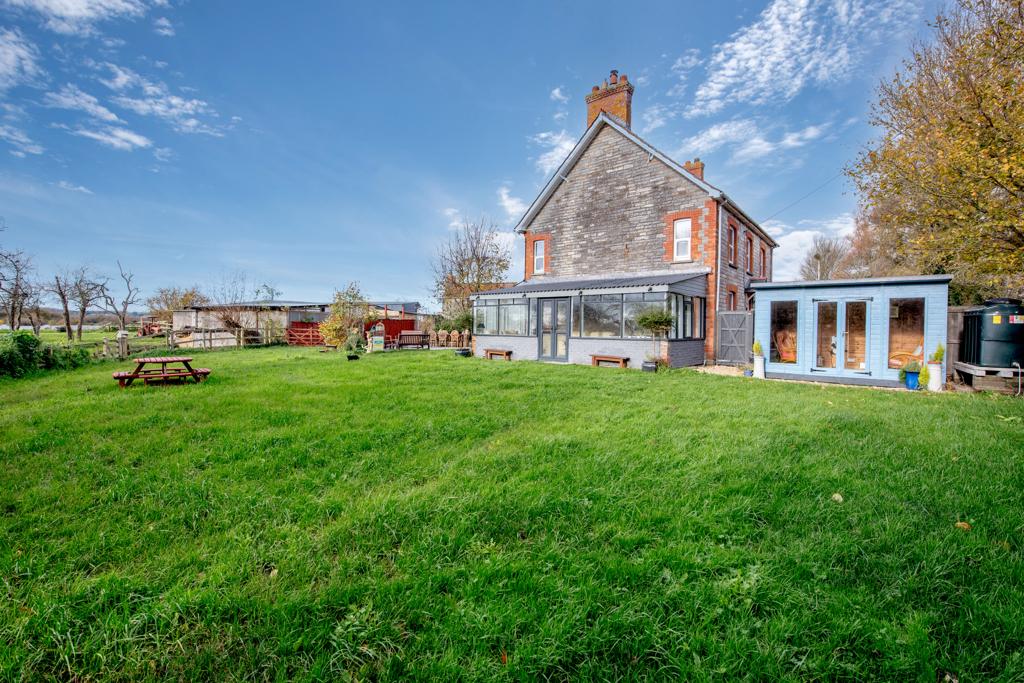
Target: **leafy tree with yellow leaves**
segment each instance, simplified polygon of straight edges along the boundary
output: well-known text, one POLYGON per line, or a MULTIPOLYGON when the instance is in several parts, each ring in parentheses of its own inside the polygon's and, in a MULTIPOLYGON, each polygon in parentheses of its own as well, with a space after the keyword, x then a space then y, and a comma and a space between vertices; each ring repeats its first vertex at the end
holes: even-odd
POLYGON ((936 19, 932 41, 918 46, 893 79, 881 85, 871 121, 882 129, 882 137, 870 144, 849 171, 886 242, 893 245, 903 265, 919 272, 950 272, 958 285, 980 287, 983 292, 1024 292, 1024 0, 960 0, 956 6, 936 19))

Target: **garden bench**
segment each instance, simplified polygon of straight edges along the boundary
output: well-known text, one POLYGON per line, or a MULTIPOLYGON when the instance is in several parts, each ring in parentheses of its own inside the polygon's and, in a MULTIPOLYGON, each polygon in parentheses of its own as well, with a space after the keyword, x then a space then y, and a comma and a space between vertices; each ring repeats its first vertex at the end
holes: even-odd
POLYGON ((424 348, 429 348, 429 334, 417 331, 402 331, 397 338, 396 346, 399 348, 409 347, 424 348))
POLYGON ((485 358, 489 360, 496 359, 496 358, 511 361, 512 352, 511 350, 497 349, 484 349, 485 358))
POLYGON ((622 368, 628 367, 629 357, 624 357, 612 355, 591 354, 592 364, 594 366, 616 366, 622 368))

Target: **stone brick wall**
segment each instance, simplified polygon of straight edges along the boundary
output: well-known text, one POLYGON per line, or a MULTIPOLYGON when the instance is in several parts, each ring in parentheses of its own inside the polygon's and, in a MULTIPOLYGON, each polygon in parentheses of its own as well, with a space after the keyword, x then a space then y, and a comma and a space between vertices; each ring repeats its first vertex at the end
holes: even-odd
POLYGON ((533 278, 550 277, 597 277, 620 273, 693 269, 713 260, 713 240, 695 238, 707 230, 706 222, 716 222, 716 203, 700 188, 684 178, 610 127, 604 127, 570 173, 568 181, 562 183, 528 228, 527 243, 535 235, 546 235, 549 263, 544 274, 533 274, 533 278), (693 261, 676 263, 665 261, 665 219, 668 214, 690 210, 699 211, 700 223, 693 226, 694 237, 693 261))

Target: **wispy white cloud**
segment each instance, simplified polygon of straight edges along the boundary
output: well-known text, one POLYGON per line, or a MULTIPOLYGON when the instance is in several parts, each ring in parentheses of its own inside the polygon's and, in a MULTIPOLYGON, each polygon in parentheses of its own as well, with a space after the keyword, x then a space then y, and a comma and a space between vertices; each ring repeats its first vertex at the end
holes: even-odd
POLYGON ((707 154, 714 151, 727 144, 733 144, 750 138, 758 134, 757 124, 751 119, 736 119, 715 124, 683 140, 679 148, 678 156, 696 155, 707 154))
POLYGON ((158 17, 153 23, 155 33, 162 36, 169 37, 173 37, 175 34, 175 28, 169 19, 165 17, 158 17))
POLYGON ((754 22, 739 29, 726 42, 716 45, 708 65, 706 78, 696 90, 696 103, 688 109, 687 117, 718 112, 730 102, 764 103, 788 101, 808 85, 826 84, 848 77, 867 51, 886 37, 906 30, 920 11, 920 0, 891 0, 882 4, 864 0, 773 0, 754 22))
POLYGON ((550 92, 550 99, 563 104, 569 101, 568 95, 564 93, 562 86, 558 86, 550 92))
POLYGON ((83 91, 75 85, 67 84, 56 93, 52 92, 45 95, 43 102, 47 107, 81 111, 98 120, 109 122, 116 122, 120 119, 111 111, 100 103, 97 98, 83 91))
POLYGON ((175 157, 173 150, 167 147, 159 147, 154 149, 153 154, 157 161, 162 162, 169 162, 175 157))
POLYGON ((125 128, 109 126, 100 128, 87 128, 80 126, 73 129, 65 127, 71 134, 91 139, 111 148, 124 151, 131 151, 137 148, 149 148, 152 144, 151 140, 140 134, 125 128))
POLYGON ((823 137, 832 124, 828 122, 808 126, 796 131, 785 131, 774 135, 763 130, 755 120, 747 118, 730 120, 715 124, 683 140, 678 151, 678 156, 687 156, 707 154, 726 146, 732 149, 731 162, 736 163, 750 162, 778 152, 800 148, 823 137))
POLYGON ((0 94, 15 86, 35 83, 45 76, 45 72, 40 63, 40 54, 35 45, 16 29, 5 29, 0 29, 0 94))
POLYGON ((647 134, 666 125, 671 119, 675 118, 676 112, 673 108, 667 105, 658 103, 653 103, 642 111, 640 116, 641 124, 640 130, 641 134, 647 134))
POLYGON ((177 132, 222 136, 227 128, 213 121, 219 114, 203 99, 175 95, 164 82, 150 79, 126 67, 108 62, 100 65, 110 71, 110 77, 99 79, 107 87, 119 93, 113 100, 116 105, 140 115, 155 117, 169 123, 177 132))
POLYGON ((56 186, 64 190, 91 195, 95 193, 83 185, 77 185, 65 180, 62 180, 56 183, 56 186))
POLYGON ((733 161, 740 162, 750 161, 781 151, 795 149, 806 145, 822 137, 830 125, 826 123, 824 124, 808 126, 800 130, 786 133, 776 140, 770 140, 758 134, 742 142, 738 147, 733 156, 733 161))
POLYGON ((9 152, 15 156, 23 158, 27 155, 38 155, 44 152, 45 148, 35 142, 21 129, 13 125, 0 123, 0 139, 9 144, 13 148, 9 152))
POLYGON ((510 221, 518 221, 526 211, 528 207, 526 203, 521 199, 512 195, 508 185, 503 185, 498 188, 497 192, 499 199, 499 203, 510 221))
POLYGON ((675 81, 667 94, 673 97, 679 97, 685 94, 689 76, 692 71, 703 63, 698 49, 691 48, 686 50, 675 60, 670 68, 673 77, 675 81))
POLYGON ((38 14, 46 27, 58 33, 86 35, 94 33, 96 24, 107 20, 127 18, 133 19, 143 15, 147 9, 146 3, 139 0, 3 0, 7 6, 38 14))
POLYGON ((463 217, 461 213, 458 209, 449 207, 442 209, 442 214, 448 221, 448 228, 454 230, 462 226, 463 222, 463 217))
POLYGON ((545 150, 535 159, 536 167, 544 174, 550 174, 560 166, 576 144, 576 140, 565 130, 558 131, 548 131, 536 134, 530 138, 531 142, 545 150))
POLYGON ((853 215, 847 212, 821 219, 803 219, 792 225, 780 220, 770 220, 762 222, 762 226, 780 245, 773 255, 773 279, 781 281, 794 280, 799 279, 800 264, 812 247, 816 236, 836 237, 845 237, 852 233, 855 224, 853 215))

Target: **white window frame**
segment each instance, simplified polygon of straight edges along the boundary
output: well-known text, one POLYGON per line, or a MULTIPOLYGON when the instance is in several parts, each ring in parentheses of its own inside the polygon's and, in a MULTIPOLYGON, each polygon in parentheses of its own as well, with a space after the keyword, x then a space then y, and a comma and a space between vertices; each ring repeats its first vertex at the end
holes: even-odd
POLYGON ((680 218, 673 221, 673 261, 692 261, 692 218, 680 218), (679 236, 680 224, 686 223, 686 237, 684 238, 679 236), (685 252, 681 254, 680 245, 684 241, 686 245, 685 252))
POLYGON ((533 245, 534 255, 533 253, 534 272, 545 272, 546 262, 546 249, 545 244, 546 240, 539 239, 534 241, 533 245))

